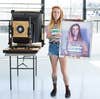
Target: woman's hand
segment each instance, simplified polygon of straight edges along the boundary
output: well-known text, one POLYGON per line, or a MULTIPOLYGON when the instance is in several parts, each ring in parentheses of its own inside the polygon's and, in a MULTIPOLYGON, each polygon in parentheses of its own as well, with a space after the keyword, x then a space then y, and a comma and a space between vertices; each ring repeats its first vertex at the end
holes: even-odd
POLYGON ((51 38, 52 34, 51 33, 47 33, 47 36, 46 36, 49 40, 51 38))
POLYGON ((50 39, 60 38, 62 36, 61 33, 58 33, 54 35, 50 34, 52 33, 47 33, 47 38, 50 39))
POLYGON ((58 33, 54 35, 56 38, 59 38, 63 35, 60 33, 58 33))

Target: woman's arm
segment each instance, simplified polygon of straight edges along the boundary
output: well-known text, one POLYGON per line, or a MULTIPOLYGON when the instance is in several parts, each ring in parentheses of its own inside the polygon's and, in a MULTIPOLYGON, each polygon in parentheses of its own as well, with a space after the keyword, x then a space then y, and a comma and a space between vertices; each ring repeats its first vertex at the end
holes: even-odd
POLYGON ((46 38, 50 39, 54 39, 59 38, 61 37, 61 33, 59 33, 52 35, 52 34, 49 29, 50 28, 46 27, 46 38))

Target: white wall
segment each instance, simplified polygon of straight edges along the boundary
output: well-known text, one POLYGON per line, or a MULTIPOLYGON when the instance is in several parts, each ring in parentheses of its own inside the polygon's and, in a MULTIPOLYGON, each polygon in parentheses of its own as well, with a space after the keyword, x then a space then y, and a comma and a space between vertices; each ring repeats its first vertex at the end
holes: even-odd
POLYGON ((100 33, 94 33, 92 37, 92 42, 91 55, 100 55, 100 33))
POLYGON ((3 56, 4 56, 3 52, 3 48, 4 49, 8 47, 8 34, 6 33, 0 33, 0 57, 3 56))

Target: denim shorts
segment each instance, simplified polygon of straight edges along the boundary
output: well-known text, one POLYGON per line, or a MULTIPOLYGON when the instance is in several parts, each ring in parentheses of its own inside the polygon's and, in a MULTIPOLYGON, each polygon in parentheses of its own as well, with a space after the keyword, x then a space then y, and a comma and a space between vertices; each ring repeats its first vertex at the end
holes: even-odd
POLYGON ((55 43, 56 42, 52 43, 54 42, 49 42, 49 50, 48 55, 54 55, 59 56, 59 42, 55 43))

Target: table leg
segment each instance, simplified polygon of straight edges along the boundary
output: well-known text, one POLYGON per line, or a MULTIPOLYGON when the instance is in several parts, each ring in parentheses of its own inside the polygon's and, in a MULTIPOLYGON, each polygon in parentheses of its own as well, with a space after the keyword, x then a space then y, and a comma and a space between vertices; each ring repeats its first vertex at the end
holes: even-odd
POLYGON ((18 57, 17 55, 17 76, 19 76, 19 70, 18 67, 19 69, 19 64, 18 57))
POLYGON ((33 90, 35 90, 35 79, 34 68, 35 70, 34 65, 34 55, 33 57, 33 90))
POLYGON ((35 61, 36 67, 35 65, 36 69, 36 77, 37 75, 37 56, 35 56, 35 61))
POLYGON ((12 76, 11 65, 11 56, 9 56, 9 60, 10 72, 10 90, 12 90, 12 76))

